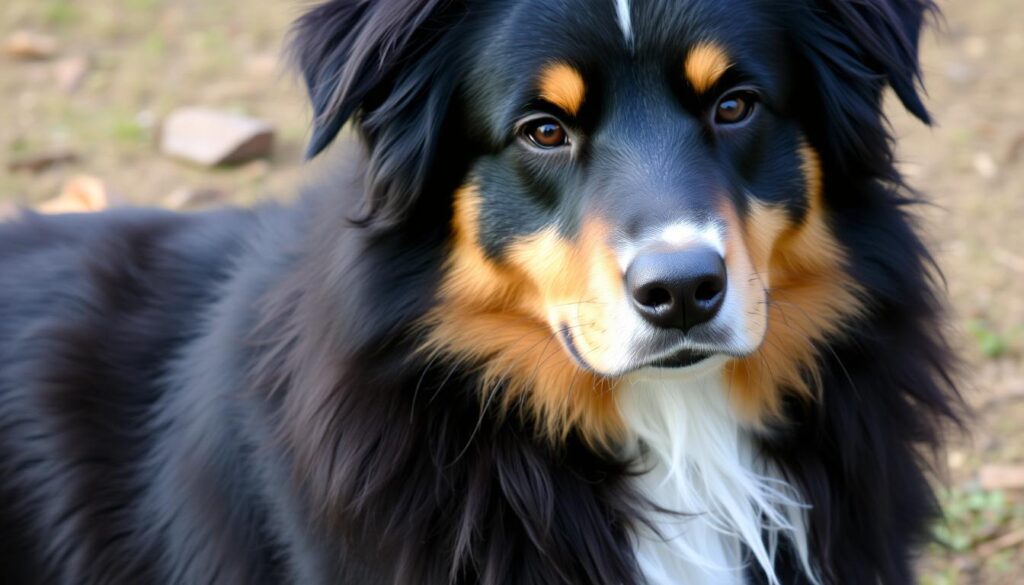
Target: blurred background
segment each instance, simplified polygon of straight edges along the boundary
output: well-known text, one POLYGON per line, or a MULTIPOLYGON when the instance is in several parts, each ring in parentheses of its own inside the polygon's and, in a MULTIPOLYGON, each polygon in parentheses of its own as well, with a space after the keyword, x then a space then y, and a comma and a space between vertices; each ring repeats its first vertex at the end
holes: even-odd
MULTIPOLYGON (((302 157, 309 115, 301 87, 281 59, 284 34, 304 3, 300 0, 1 0, 0 5, 0 217, 12 215, 16 206, 34 206, 49 211, 143 204, 185 209, 293 196, 302 175, 302 157)), ((925 77, 937 126, 924 128, 891 104, 890 111, 903 172, 935 205, 920 208, 923 224, 946 276, 953 307, 949 325, 968 362, 964 388, 977 411, 970 438, 956 436, 945 460, 944 519, 934 527, 935 542, 920 561, 923 584, 1024 584, 1024 7, 1019 0, 959 0, 942 3, 945 16, 926 36, 923 51, 925 77)))

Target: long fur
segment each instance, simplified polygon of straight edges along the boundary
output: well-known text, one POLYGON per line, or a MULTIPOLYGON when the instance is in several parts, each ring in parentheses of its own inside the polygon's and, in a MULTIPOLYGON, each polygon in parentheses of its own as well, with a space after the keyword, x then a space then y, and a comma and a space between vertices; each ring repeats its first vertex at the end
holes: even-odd
POLYGON ((803 572, 813 578, 804 526, 805 505, 800 502, 801 496, 785 483, 767 461, 760 459, 752 435, 738 424, 729 404, 727 389, 710 377, 694 373, 682 377, 656 373, 635 376, 621 391, 622 412, 633 435, 629 443, 646 469, 640 477, 641 490, 661 509, 653 513, 658 531, 642 531, 638 553, 648 583, 665 585, 681 582, 697 584, 744 583, 747 562, 758 565, 773 583, 778 583, 773 569, 780 540, 789 543, 796 552, 803 572))

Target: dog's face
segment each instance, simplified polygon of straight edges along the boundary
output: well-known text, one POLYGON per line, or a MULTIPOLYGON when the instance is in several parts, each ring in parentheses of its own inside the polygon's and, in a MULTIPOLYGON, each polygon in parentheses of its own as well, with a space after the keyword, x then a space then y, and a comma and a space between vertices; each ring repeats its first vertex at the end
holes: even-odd
MULTIPOLYGON (((765 18, 751 3, 529 2, 529 9, 512 10, 488 36, 493 39, 468 75, 470 126, 484 133, 490 151, 474 161, 465 187, 455 195, 456 234, 495 270, 468 266, 458 284, 474 286, 470 297, 482 300, 502 295, 497 287, 522 289, 514 312, 545 324, 571 361, 588 372, 613 378, 646 367, 690 367, 715 356, 747 356, 761 347, 768 325, 766 291, 771 284, 769 258, 779 238, 815 221, 821 188, 820 161, 789 112, 792 87, 784 58, 761 48, 783 46, 783 38, 755 26, 765 18)), ((825 240, 807 254, 838 252, 835 242, 825 240)), ((456 255, 455 267, 467 260, 456 255)))
MULTIPOLYGON (((389 3, 456 29, 458 34, 409 32, 421 41, 421 75, 446 83, 445 103, 456 104, 415 132, 456 132, 457 136, 426 139, 431 146, 446 145, 434 157, 464 160, 458 187, 449 194, 452 235, 437 307, 427 318, 429 348, 483 364, 485 388, 502 388, 507 406, 523 402, 554 436, 576 428, 599 443, 615 435, 618 422, 612 390, 618 380, 659 368, 726 376, 742 412, 753 422, 778 413, 780 389, 811 392, 816 347, 862 308, 825 191, 827 181, 822 128, 810 128, 811 112, 828 115, 831 105, 821 102, 824 78, 810 87, 808 56, 800 54, 792 31, 777 3, 755 1, 521 0, 465 3, 453 18, 434 2, 389 3)), ((396 141, 364 106, 364 130, 373 149, 396 141)), ((386 85, 401 99, 413 101, 412 77, 398 69, 386 85)), ((420 108, 440 108, 436 90, 422 89, 420 108)), ((372 2, 334 2, 335 8, 372 12, 372 2)), ((843 23, 843 8, 835 16, 836 27, 843 23)))

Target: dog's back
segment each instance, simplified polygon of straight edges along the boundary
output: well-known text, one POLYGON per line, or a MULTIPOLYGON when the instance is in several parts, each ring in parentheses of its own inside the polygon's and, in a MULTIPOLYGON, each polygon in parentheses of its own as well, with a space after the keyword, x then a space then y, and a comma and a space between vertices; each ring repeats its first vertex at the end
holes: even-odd
POLYGON ((244 247, 248 214, 237 212, 180 216, 157 212, 130 211, 109 214, 49 217, 33 215, 0 227, 0 530, 4 544, 0 552, 0 580, 10 583, 151 581, 158 559, 175 551, 157 547, 145 538, 168 528, 160 520, 188 510, 162 511, 152 506, 161 496, 153 492, 173 485, 157 477, 173 473, 161 465, 172 461, 159 411, 174 406, 164 381, 173 376, 173 363, 200 333, 234 260, 244 247))

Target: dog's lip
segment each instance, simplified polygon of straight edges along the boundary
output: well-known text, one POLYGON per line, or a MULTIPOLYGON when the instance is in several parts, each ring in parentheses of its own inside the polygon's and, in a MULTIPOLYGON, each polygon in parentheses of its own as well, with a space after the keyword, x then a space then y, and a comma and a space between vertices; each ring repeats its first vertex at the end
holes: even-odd
POLYGON ((588 372, 597 374, 598 372, 592 368, 588 362, 583 357, 576 346, 569 324, 562 322, 559 328, 559 337, 565 347, 570 355, 577 363, 581 368, 588 372))
POLYGON ((663 355, 651 360, 639 363, 624 371, 613 374, 603 374, 591 366, 582 355, 576 345, 570 326, 563 322, 559 328, 558 333, 561 341, 574 361, 585 371, 599 375, 618 376, 646 368, 671 369, 680 370, 695 366, 718 354, 719 352, 706 351, 686 349, 682 349, 668 355, 663 355))
POLYGON ((714 352, 688 350, 684 349, 668 356, 661 357, 646 363, 643 367, 647 367, 665 369, 681 369, 694 366, 713 356, 714 352))

